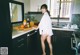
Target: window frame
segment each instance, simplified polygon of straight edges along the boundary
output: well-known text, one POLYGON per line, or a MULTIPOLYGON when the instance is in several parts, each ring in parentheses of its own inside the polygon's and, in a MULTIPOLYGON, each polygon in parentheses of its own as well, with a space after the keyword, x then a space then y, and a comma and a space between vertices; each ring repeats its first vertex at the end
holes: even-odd
MULTIPOLYGON (((61 4, 64 2, 72 3, 71 2, 73 1, 71 0, 65 0, 67 1, 61 1, 61 4)), ((60 15, 60 19, 69 19, 69 17, 65 17, 63 16, 61 17, 60 15)), ((49 7, 50 9, 50 15, 51 13, 51 0, 50 1, 49 7)), ((53 17, 52 15, 51 18, 57 18, 58 18, 58 14, 59 15, 58 13, 57 17, 55 16, 53 17)), ((59 2, 60 2, 60 1, 56 1, 59 2)), ((71 10, 70 8, 69 12, 70 10, 71 10)), ((61 10, 62 10, 62 9, 61 8, 61 10)), ((61 12, 61 11, 60 10, 60 12, 61 12)), ((70 14, 71 13, 69 13, 69 14, 70 14)))

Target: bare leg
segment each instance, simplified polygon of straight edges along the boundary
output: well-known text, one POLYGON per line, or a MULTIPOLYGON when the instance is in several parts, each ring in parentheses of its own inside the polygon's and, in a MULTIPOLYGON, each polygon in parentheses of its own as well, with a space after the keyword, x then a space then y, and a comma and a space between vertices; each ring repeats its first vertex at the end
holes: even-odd
POLYGON ((52 50, 51 38, 51 36, 49 36, 48 35, 47 40, 50 50, 50 55, 53 55, 52 50))
POLYGON ((42 35, 41 38, 41 43, 42 47, 43 55, 46 55, 45 48, 45 43, 44 43, 47 37, 46 35, 42 35))

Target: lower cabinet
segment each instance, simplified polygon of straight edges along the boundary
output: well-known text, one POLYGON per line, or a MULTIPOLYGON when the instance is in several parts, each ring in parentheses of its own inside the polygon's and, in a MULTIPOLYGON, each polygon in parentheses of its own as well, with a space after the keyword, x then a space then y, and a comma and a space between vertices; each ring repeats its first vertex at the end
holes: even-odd
POLYGON ((13 51, 12 55, 37 55, 34 53, 37 53, 37 40, 38 42, 37 37, 38 39, 37 35, 38 37, 37 33, 37 29, 36 31, 34 30, 29 32, 25 34, 24 34, 19 37, 13 39, 12 47, 13 45, 13 51))
MULTIPOLYGON (((34 30, 29 32, 25 34, 24 34, 19 37, 13 39, 13 43, 12 44, 13 48, 13 52, 12 55, 41 55, 42 53, 41 42, 40 38, 41 38, 39 34, 39 30, 34 30)), ((55 55, 74 55, 74 54, 71 48, 71 40, 72 32, 65 31, 53 30, 54 35, 52 36, 51 41, 52 39, 53 53, 55 55)), ((45 42, 46 46, 45 44, 46 48, 47 55, 48 53, 49 55, 49 47, 47 42, 45 42)))
POLYGON ((71 47, 71 40, 72 32, 66 31, 53 30, 54 35, 53 36, 53 42, 52 40, 53 44, 53 51, 54 55, 74 55, 72 50, 71 47))
POLYGON ((26 34, 25 34, 21 36, 13 39, 13 43, 12 44, 13 48, 13 52, 12 55, 26 55, 27 53, 26 54, 27 50, 27 40, 26 42, 27 38, 26 40, 26 34))
POLYGON ((27 55, 36 55, 37 53, 37 40, 38 34, 37 36, 37 31, 34 30, 34 31, 29 32, 29 34, 27 34, 27 53, 28 51, 27 55))

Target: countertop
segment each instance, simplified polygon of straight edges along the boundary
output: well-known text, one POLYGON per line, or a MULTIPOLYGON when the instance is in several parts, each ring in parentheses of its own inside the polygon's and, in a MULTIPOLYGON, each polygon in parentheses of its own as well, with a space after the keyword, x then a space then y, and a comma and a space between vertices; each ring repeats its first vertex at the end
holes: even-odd
MULTIPOLYGON (((22 35, 32 31, 36 29, 37 28, 33 29, 35 28, 27 28, 27 29, 14 31, 12 33, 12 39, 13 39, 22 35)), ((62 28, 53 28, 51 29, 56 30, 67 31, 76 31, 74 29, 62 28)))
POLYGON ((29 29, 31 30, 23 31, 13 31, 12 34, 12 39, 13 39, 20 36, 29 32, 33 31, 35 29, 29 29))
POLYGON ((63 28, 52 28, 53 30, 57 30, 68 31, 75 31, 75 29, 63 28))
POLYGON ((37 28, 37 26, 34 26, 34 28, 33 27, 30 27, 30 28, 24 28, 24 29, 19 27, 13 27, 13 32, 12 32, 12 39, 16 38, 17 37, 21 36, 22 35, 32 31, 34 30, 37 28), (35 28, 35 29, 34 28, 35 28))

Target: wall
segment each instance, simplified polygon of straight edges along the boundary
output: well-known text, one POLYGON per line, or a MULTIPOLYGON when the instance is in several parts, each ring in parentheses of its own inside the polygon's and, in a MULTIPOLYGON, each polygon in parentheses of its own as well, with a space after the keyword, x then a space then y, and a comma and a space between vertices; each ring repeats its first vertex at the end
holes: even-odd
POLYGON ((72 14, 80 14, 80 0, 72 0, 71 11, 71 15, 70 20, 72 23, 72 14))
POLYGON ((30 11, 38 11, 38 6, 39 8, 40 10, 40 6, 43 4, 47 4, 48 0, 30 0, 30 11))
POLYGON ((30 0, 24 0, 24 4, 25 12, 26 14, 29 10, 30 12, 30 0))
POLYGON ((77 24, 79 29, 80 29, 80 0, 73 0, 72 6, 71 13, 75 15, 71 15, 71 24, 77 24))
MULTIPOLYGON (((37 11, 38 10, 38 6, 40 10, 40 6, 43 4, 47 4, 48 6, 50 1, 48 0, 14 0, 16 1, 23 2, 24 3, 24 7, 25 9, 24 10, 26 14, 28 11, 37 11)), ((49 8, 48 7, 48 9, 49 9, 49 8)))
POLYGON ((73 0, 72 9, 72 14, 80 14, 80 0, 73 0))
POLYGON ((17 1, 25 3, 24 4, 24 13, 28 13, 26 12, 30 11, 30 0, 14 0, 17 1))
MULTIPOLYGON (((24 7, 25 9, 24 8, 25 13, 29 11, 37 11, 39 6, 39 9, 41 5, 44 4, 48 4, 49 7, 49 2, 51 1, 47 0, 34 0, 36 1, 32 0, 15 0, 18 1, 19 1, 24 3, 24 7)), ((73 14, 80 14, 80 0, 73 0, 71 12, 73 14)), ((48 7, 48 9, 49 9, 49 8, 48 7)))

